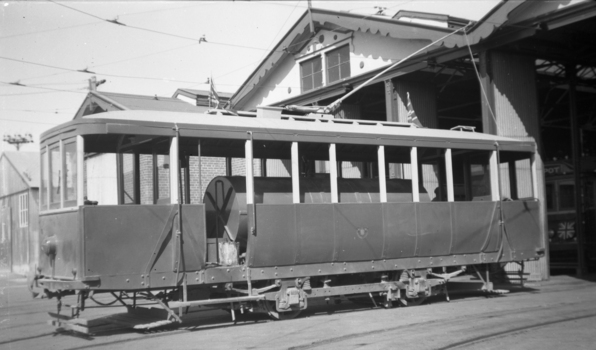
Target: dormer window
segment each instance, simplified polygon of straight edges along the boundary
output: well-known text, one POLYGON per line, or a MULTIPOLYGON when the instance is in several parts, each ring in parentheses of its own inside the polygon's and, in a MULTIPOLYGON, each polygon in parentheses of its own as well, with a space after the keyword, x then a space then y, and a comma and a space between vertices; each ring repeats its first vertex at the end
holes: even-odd
POLYGON ((349 46, 347 45, 340 48, 326 53, 327 67, 327 83, 331 83, 345 78, 350 77, 350 61, 349 46))
POLYGON ((323 86, 322 63, 322 58, 319 56, 301 63, 301 74, 302 92, 305 92, 323 86))
POLYGON ((300 62, 301 86, 302 93, 324 86, 328 85, 337 81, 350 77, 351 72, 350 67, 350 45, 345 45, 339 48, 328 48, 314 53, 314 57, 300 62), (323 75, 323 67, 326 69, 323 75))

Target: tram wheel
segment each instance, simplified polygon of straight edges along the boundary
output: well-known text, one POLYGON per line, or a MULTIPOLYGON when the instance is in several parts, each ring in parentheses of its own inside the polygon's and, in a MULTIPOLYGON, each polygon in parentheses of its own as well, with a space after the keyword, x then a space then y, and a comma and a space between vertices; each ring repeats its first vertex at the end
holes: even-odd
POLYGON ((407 298, 403 296, 399 298, 399 305, 403 307, 410 306, 416 306, 420 305, 426 301, 427 297, 423 296, 415 298, 407 298))
POLYGON ((264 308, 271 319, 276 320, 283 320, 292 319, 296 317, 300 314, 301 310, 299 309, 286 312, 279 312, 277 311, 275 301, 263 301, 262 303, 264 308))

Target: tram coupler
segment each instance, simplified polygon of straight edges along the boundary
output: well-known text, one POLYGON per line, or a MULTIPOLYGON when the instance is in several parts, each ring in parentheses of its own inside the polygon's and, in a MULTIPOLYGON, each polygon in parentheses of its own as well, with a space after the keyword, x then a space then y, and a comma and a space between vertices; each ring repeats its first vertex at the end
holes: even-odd
POLYGON ((278 312, 286 312, 294 310, 303 310, 307 308, 307 299, 306 294, 303 289, 296 285, 294 281, 281 281, 281 287, 279 292, 275 296, 275 300, 276 308, 278 312))

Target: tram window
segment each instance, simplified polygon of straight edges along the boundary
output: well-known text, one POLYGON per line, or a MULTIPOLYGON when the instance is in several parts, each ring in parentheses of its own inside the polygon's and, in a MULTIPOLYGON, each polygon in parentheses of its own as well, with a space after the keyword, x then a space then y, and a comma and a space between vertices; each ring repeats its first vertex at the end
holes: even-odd
POLYGON ((155 184, 156 204, 169 204, 170 198, 170 159, 169 155, 156 155, 155 168, 155 184))
MULTIPOLYGON (((420 185, 424 187, 428 195, 420 195, 420 202, 429 201, 438 202, 443 201, 447 201, 447 191, 445 169, 445 149, 427 148, 418 148, 418 161, 419 167, 420 185)), ((420 192, 425 192, 421 190, 420 192)))
POLYGON ((558 199, 559 197, 559 210, 572 209, 575 207, 575 193, 574 184, 559 184, 558 199))
POLYGON ((154 191, 153 182, 154 174, 153 170, 154 164, 154 159, 153 155, 147 154, 139 154, 140 188, 140 204, 154 204, 154 191))
MULTIPOLYGON (((266 159, 266 176, 269 177, 291 177, 291 159, 266 159)), ((265 176, 264 172, 262 176, 265 176)))
POLYGON ((329 161, 320 161, 320 160, 314 162, 314 172, 313 177, 314 175, 315 174, 329 174, 330 172, 330 168, 329 161))
POLYGON ((246 174, 246 163, 244 158, 232 158, 231 161, 231 176, 245 176, 246 174))
POLYGON ((501 186, 501 197, 507 200, 515 200, 534 197, 531 164, 531 154, 526 152, 501 151, 500 154, 500 165, 499 163, 501 186))
POLYGON ((63 146, 64 154, 64 171, 65 173, 63 187, 65 190, 65 204, 64 202, 65 207, 76 206, 77 194, 77 166, 76 143, 74 139, 70 139, 72 140, 65 141, 63 146))
MULTIPOLYGON (((245 158, 231 158, 231 176, 246 176, 246 162, 245 158)), ((261 159, 253 158, 253 172, 255 177, 263 176, 261 168, 262 166, 261 159)))
POLYGON ((388 178, 391 179, 411 179, 411 167, 410 163, 389 163, 388 166, 388 178))
POLYGON ((366 175, 368 170, 367 163, 363 162, 347 162, 343 161, 345 162, 340 162, 340 174, 339 174, 341 178, 355 178, 359 179, 368 177, 366 175))
POLYGON ((135 166, 134 161, 135 155, 130 153, 125 153, 121 155, 122 159, 122 196, 122 204, 136 204, 135 191, 135 166))
POLYGON ((60 207, 60 203, 61 189, 60 185, 61 179, 61 161, 59 144, 55 144, 50 147, 49 158, 50 182, 49 180, 50 203, 50 209, 56 209, 60 207))
MULTIPOLYGON (((387 163, 385 167, 387 182, 387 202, 413 202, 412 185, 412 168, 410 156, 411 151, 411 147, 405 147, 385 146, 385 158, 387 163)), ((419 195, 420 201, 429 201, 429 198, 423 185, 419 181, 419 195)))
POLYGON ((86 153, 85 158, 85 175, 86 189, 84 196, 87 200, 98 203, 98 205, 113 205, 118 204, 117 178, 118 174, 117 169, 117 154, 113 153, 86 153))
POLYGON ((41 154, 41 161, 40 165, 41 169, 41 201, 40 199, 41 205, 41 210, 47 210, 47 202, 48 180, 48 175, 46 171, 48 166, 48 161, 47 159, 48 155, 44 150, 41 154))
POLYGON ((489 162, 492 151, 462 150, 453 149, 452 152, 452 161, 454 188, 454 201, 491 201, 491 196, 490 167, 489 162))

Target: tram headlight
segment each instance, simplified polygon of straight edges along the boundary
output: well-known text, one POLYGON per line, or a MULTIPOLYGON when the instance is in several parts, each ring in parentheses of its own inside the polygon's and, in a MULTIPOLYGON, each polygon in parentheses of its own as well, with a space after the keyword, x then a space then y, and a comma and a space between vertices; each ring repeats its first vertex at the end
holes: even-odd
POLYGON ((56 238, 53 236, 45 239, 41 246, 41 250, 48 256, 56 256, 57 244, 56 238))

